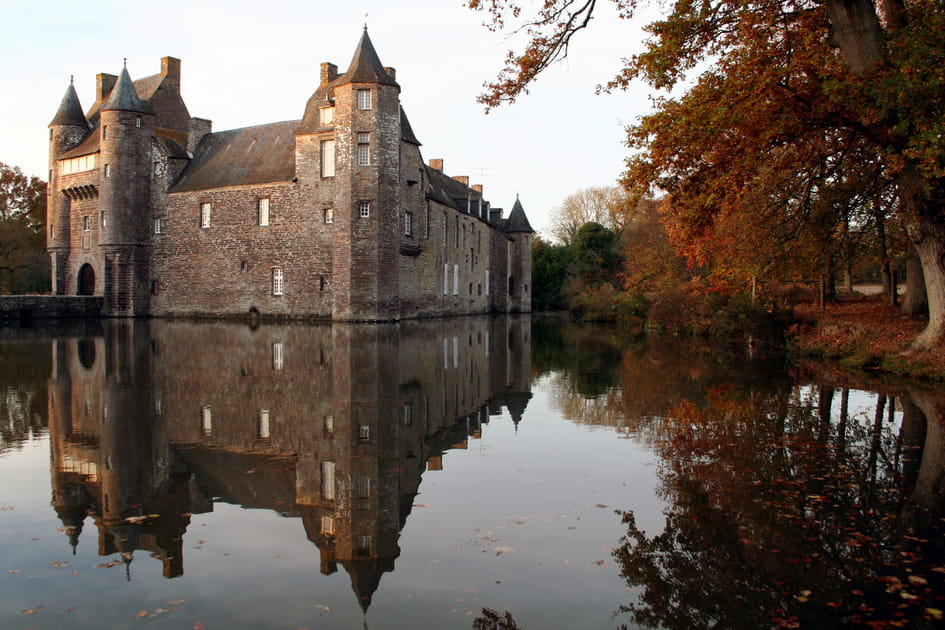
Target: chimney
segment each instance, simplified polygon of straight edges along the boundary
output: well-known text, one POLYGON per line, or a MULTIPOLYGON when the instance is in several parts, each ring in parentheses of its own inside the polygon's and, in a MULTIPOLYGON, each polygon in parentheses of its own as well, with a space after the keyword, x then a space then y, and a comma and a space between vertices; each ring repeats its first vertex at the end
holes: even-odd
POLYGON ((174 87, 178 92, 180 88, 180 79, 181 61, 175 57, 166 56, 161 58, 161 76, 164 77, 165 83, 170 87, 174 87))
POLYGON ((96 101, 103 102, 114 86, 117 80, 118 76, 105 73, 100 73, 96 75, 96 101))
POLYGON ((483 189, 483 185, 481 184, 476 184, 472 186, 473 190, 481 195, 482 195, 483 189))
POLYGON ((323 62, 320 66, 320 83, 325 84, 334 80, 338 77, 338 69, 335 64, 328 62, 323 62))
POLYGON ((429 166, 434 169, 438 171, 443 172, 444 168, 444 164, 443 159, 429 159, 429 166))
POLYGON ((212 132, 212 121, 200 118, 191 118, 189 122, 188 133, 187 150, 192 153, 203 137, 203 136, 212 132))
POLYGON ((469 177, 467 176, 454 176, 453 179, 464 185, 468 187, 469 183, 469 177))
POLYGON ((384 69, 391 79, 392 80, 396 82, 396 72, 395 68, 391 67, 385 67, 384 69))

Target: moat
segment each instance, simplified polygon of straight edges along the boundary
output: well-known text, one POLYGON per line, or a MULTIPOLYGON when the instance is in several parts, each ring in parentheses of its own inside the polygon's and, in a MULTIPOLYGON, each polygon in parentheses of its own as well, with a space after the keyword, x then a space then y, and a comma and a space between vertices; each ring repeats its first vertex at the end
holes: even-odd
POLYGON ((743 355, 743 348, 714 348, 673 340, 618 341, 609 330, 529 316, 502 316, 378 325, 265 325, 154 320, 110 320, 0 327, 0 626, 7 628, 488 628, 492 612, 526 630, 550 628, 728 628, 939 627, 945 622, 944 391, 915 384, 856 379, 816 366, 785 369, 781 361, 743 355))

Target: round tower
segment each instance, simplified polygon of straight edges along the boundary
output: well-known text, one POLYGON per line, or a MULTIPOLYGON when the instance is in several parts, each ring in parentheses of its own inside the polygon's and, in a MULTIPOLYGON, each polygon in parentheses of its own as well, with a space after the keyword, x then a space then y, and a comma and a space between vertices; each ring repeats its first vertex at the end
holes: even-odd
POLYGON ((347 72, 333 83, 335 103, 334 122, 336 149, 334 193, 335 220, 332 258, 333 296, 332 319, 376 321, 399 319, 399 218, 398 195, 400 179, 400 89, 393 76, 393 70, 382 65, 365 29, 347 72))
POLYGON ((62 294, 66 292, 67 261, 69 253, 71 232, 70 201, 61 190, 58 158, 65 152, 79 145, 89 132, 90 126, 84 115, 72 79, 56 114, 48 126, 50 131, 48 164, 49 168, 47 194, 47 249, 51 257, 52 294, 62 294))
POLYGON ((100 140, 99 171, 101 176, 99 198, 100 246, 104 255, 105 299, 105 312, 112 315, 133 315, 147 308, 141 303, 146 294, 147 272, 147 235, 150 222, 150 146, 156 118, 151 104, 138 97, 126 66, 100 110, 99 125, 100 140))

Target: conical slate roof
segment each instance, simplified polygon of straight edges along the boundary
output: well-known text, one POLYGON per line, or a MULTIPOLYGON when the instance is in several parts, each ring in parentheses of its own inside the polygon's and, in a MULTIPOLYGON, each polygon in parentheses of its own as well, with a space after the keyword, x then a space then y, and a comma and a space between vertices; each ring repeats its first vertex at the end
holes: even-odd
POLYGON ((89 124, 84 115, 76 91, 71 81, 67 89, 57 112, 49 126, 63 125, 78 126, 88 128, 89 124))
POLYGON ((390 77, 382 65, 365 28, 347 71, 334 85, 340 85, 351 83, 374 83, 397 86, 396 81, 390 77))
POLYGON ((122 71, 115 85, 107 98, 100 108, 100 111, 109 111, 113 110, 130 111, 149 114, 154 113, 153 109, 149 103, 139 98, 137 94, 133 83, 125 66, 122 71))
POLYGON ((527 218, 520 200, 517 197, 515 202, 508 218, 505 231, 510 233, 513 232, 522 232, 533 233, 534 231, 527 218))

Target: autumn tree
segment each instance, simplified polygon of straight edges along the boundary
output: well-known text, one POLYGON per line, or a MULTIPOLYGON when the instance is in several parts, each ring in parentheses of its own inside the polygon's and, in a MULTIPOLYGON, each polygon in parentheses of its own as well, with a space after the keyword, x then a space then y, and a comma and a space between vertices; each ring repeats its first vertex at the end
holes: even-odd
POLYGON ((49 263, 45 248, 45 223, 46 183, 35 177, 26 177, 19 168, 0 163, 0 293, 17 293, 36 292, 48 290, 49 282, 49 263))
MULTIPOLYGON (((795 234, 802 237, 836 224, 836 215, 815 213, 820 195, 836 183, 841 162, 846 177, 889 189, 897 200, 894 206, 921 263, 928 298, 929 324, 912 345, 916 350, 945 342, 945 142, 942 134, 945 82, 945 5, 936 0, 794 0, 694 0, 676 3, 646 28, 651 36, 644 52, 626 59, 624 69, 605 87, 619 90, 640 79, 670 95, 657 99, 655 111, 629 129, 629 146, 638 152, 628 162, 626 186, 668 192, 666 210, 676 239, 691 247, 693 257, 709 252, 718 229, 731 234, 752 217, 766 217, 747 234, 755 246, 767 225, 796 226, 795 234)), ((518 28, 528 39, 522 51, 509 53, 506 66, 481 98, 487 108, 515 100, 544 69, 566 55, 575 36, 590 25, 598 0, 547 0, 529 15, 515 0, 469 0, 470 7, 488 12, 491 28, 518 28)), ((611 0, 622 19, 636 17, 637 0, 611 0)))
POLYGON ((618 186, 585 188, 569 195, 557 206, 552 211, 551 224, 551 234, 558 243, 568 245, 575 241, 579 228, 588 223, 597 223, 618 234, 622 231, 625 224, 627 209, 632 203, 626 191, 618 186))

